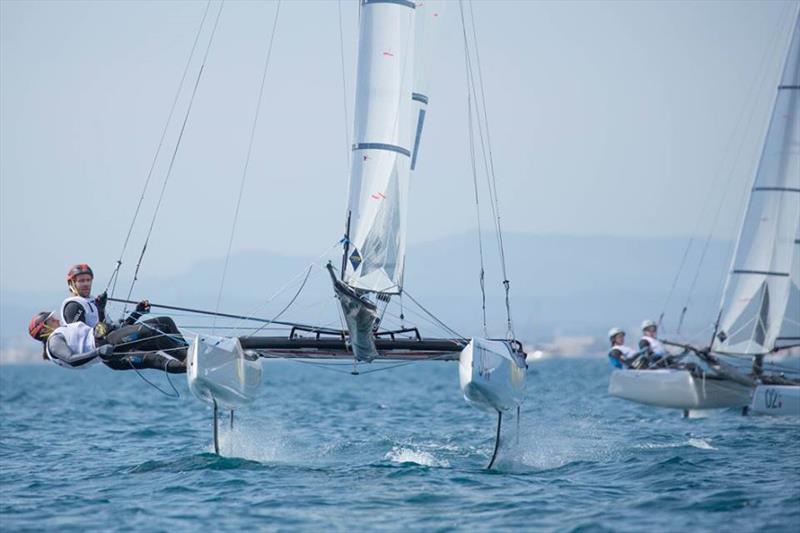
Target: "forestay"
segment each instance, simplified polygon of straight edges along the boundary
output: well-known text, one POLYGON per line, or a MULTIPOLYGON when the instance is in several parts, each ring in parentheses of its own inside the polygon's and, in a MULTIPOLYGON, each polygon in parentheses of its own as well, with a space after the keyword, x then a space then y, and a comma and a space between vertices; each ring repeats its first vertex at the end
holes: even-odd
POLYGON ((385 293, 401 293, 405 250, 407 198, 413 141, 411 112, 414 54, 415 3, 407 0, 361 0, 353 153, 352 158, 348 212, 348 242, 344 281, 355 289, 385 293))
POLYGON ((716 350, 730 353, 757 354, 769 352, 775 348, 800 343, 800 27, 800 15, 798 15, 782 76, 778 88, 772 115, 737 245, 722 304, 722 315, 716 350))

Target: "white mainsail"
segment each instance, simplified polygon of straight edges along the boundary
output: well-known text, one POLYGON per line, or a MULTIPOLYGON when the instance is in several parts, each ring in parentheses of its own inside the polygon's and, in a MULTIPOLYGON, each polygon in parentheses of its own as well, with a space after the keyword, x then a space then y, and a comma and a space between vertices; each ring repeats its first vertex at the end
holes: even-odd
POLYGON ((758 167, 723 296, 720 329, 715 349, 722 352, 748 354, 763 354, 779 346, 800 343, 800 13, 798 13, 758 167))
POLYGON ((406 0, 361 0, 353 153, 351 169, 348 211, 348 244, 344 280, 353 289, 391 294, 401 292, 405 251, 407 198, 413 141, 411 111, 411 99, 414 67, 415 17, 416 3, 406 0))

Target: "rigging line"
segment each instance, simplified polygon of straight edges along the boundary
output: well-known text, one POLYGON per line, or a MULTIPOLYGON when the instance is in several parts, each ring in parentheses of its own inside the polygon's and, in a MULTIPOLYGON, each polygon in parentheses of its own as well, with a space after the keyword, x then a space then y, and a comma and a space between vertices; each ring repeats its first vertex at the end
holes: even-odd
POLYGON ((480 261, 480 266, 479 281, 481 293, 482 319, 484 336, 488 336, 486 308, 485 275, 485 270, 483 246, 482 241, 482 229, 479 196, 479 190, 477 174, 477 166, 475 154, 475 146, 473 117, 472 94, 470 81, 471 77, 471 67, 469 57, 469 50, 466 32, 466 28, 463 22, 463 5, 460 1, 459 6, 461 10, 463 35, 464 39, 465 53, 465 64, 467 76, 468 129, 468 134, 470 153, 470 157, 473 181, 476 210, 478 244, 480 261))
POLYGON ((491 185, 495 204, 496 222, 496 227, 500 250, 504 279, 507 279, 504 245, 500 220, 499 196, 497 192, 495 168, 493 162, 493 156, 488 119, 488 114, 485 97, 485 90, 483 80, 474 12, 473 7, 473 2, 470 0, 469 4, 475 54, 480 92, 480 97, 483 116, 483 121, 486 132, 486 146, 488 153, 489 170, 491 177, 491 185))
POLYGON ((148 172, 143 189, 138 201, 133 218, 127 232, 122 249, 119 256, 116 267, 112 273, 106 288, 107 292, 113 281, 113 287, 111 293, 112 297, 116 288, 116 284, 123 257, 127 248, 134 227, 150 182, 170 124, 180 96, 182 92, 185 80, 192 60, 194 56, 201 33, 212 1, 208 0, 189 55, 185 66, 166 121, 148 172))
MULTIPOLYGON (((725 302, 725 298, 731 279, 731 275, 726 275, 723 279, 722 289, 720 295, 720 299, 719 308, 721 316, 725 302)), ((749 196, 745 209, 742 213, 739 225, 739 230, 737 235, 741 235, 750 206, 752 199, 752 195, 749 196)), ((730 262, 728 272, 732 271, 736 261, 736 257, 739 251, 739 238, 737 236, 730 262)), ((743 199, 752 186, 746 189, 743 188, 738 203, 740 206, 745 203, 743 199)), ((733 169, 738 165, 738 160, 741 155, 741 146, 745 143, 743 138, 735 159, 733 169)), ((776 48, 778 45, 777 31, 773 38, 772 46, 768 47, 771 50, 776 48)), ((754 105, 747 123, 747 130, 755 114, 755 105, 754 105)), ((752 183, 754 183, 758 177, 758 169, 753 174, 752 183)), ((766 132, 761 138, 766 140, 766 132)), ((766 61, 763 61, 765 70, 766 68, 766 61)), ((772 55, 776 54, 773 50, 772 55)), ((762 155, 759 158, 759 164, 762 155)))
POLYGON ((441 324, 434 316, 432 320, 432 318, 422 312, 411 309, 408 311, 418 319, 420 324, 427 324, 434 328, 437 328, 446 334, 466 341, 467 339, 461 336, 457 333, 451 330, 445 325, 441 324))
MULTIPOLYGON (((676 273, 666 299, 662 307, 661 314, 660 312, 657 327, 661 330, 663 320, 667 308, 674 292, 687 259, 690 250, 694 241, 694 236, 698 230, 703 211, 701 211, 701 215, 698 216, 698 218, 695 229, 685 249, 678 269, 676 273)), ((711 190, 714 190, 713 181, 711 190)), ((680 328, 679 326, 677 332, 679 335, 680 328)), ((710 190, 709 192, 709 198, 710 196, 710 190)), ((706 202, 707 204, 708 196, 706 202)))
POLYGON ((347 90, 345 66, 345 60, 343 38, 343 25, 341 0, 337 0, 339 39, 341 70, 343 104, 344 122, 343 120, 344 129, 344 135, 346 143, 345 148, 346 163, 345 168, 349 170, 351 149, 349 128, 348 124, 349 116, 347 101, 347 90))
MULTIPOLYGON (((301 327, 308 328, 314 331, 321 329, 311 325, 288 321, 277 321, 273 319, 260 318, 252 316, 236 315, 224 313, 215 313, 211 311, 152 303, 149 304, 153 308, 158 308, 172 310, 183 311, 196 314, 211 316, 217 315, 221 317, 242 320, 247 320, 259 322, 265 322, 292 327, 301 327)), ((139 303, 135 301, 109 298, 110 301, 132 304, 139 303)))
MULTIPOLYGON (((481 142, 481 150, 483 155, 495 231, 496 234, 503 277, 503 284, 505 292, 505 302, 507 314, 507 337, 511 339, 515 337, 511 314, 510 297, 510 283, 507 273, 504 245, 500 220, 499 201, 497 196, 496 177, 494 170, 493 159, 488 128, 488 114, 485 101, 485 92, 480 64, 476 28, 472 6, 470 1, 470 9, 473 34, 473 40, 475 45, 476 61, 478 68, 478 81, 480 92, 474 81, 473 70, 469 68, 469 79, 476 101, 476 112, 478 131, 481 142), (482 116, 477 105, 480 96, 483 113, 482 116), (486 127, 486 139, 484 139, 483 128, 486 127)), ((466 34, 466 19, 463 13, 463 0, 460 0, 462 27, 464 34, 466 34)), ((465 35, 465 48, 469 56, 469 49, 465 35)))
POLYGON ((794 374, 800 373, 800 368, 773 362, 765 361, 763 366, 765 370, 772 370, 779 371, 787 373, 794 374))
MULTIPOLYGON (((248 326, 217 326, 218 329, 226 331, 231 330, 241 330, 252 331, 253 328, 248 326)), ((189 324, 185 325, 181 325, 181 328, 193 329, 198 330, 211 330, 212 326, 196 324, 189 324)), ((286 327, 267 327, 263 330, 272 331, 286 331, 286 327)))
MULTIPOLYGON (((486 308, 485 271, 484 254, 482 240, 482 228, 480 212, 479 195, 479 191, 475 153, 475 145, 473 119, 472 96, 468 88, 468 122, 470 153, 476 209, 479 251, 480 257, 480 274, 479 279, 482 302, 481 300, 483 328, 484 336, 488 336, 488 332, 486 308)), ((469 64, 467 60, 467 67, 469 70, 469 64)))
POLYGON ((448 326, 423 306, 406 290, 406 293, 410 300, 414 303, 431 318, 441 327, 447 332, 462 340, 467 340, 467 338, 457 332, 448 326))
MULTIPOLYGON (((230 317, 228 318, 238 318, 241 320, 247 320, 260 310, 264 308, 293 284, 295 280, 299 279, 304 275, 305 267, 293 277, 282 287, 275 292, 265 301, 251 308, 251 311, 242 316, 230 317)), ((310 263, 309 267, 323 268, 319 263, 324 258, 334 249, 339 246, 339 242, 337 241, 310 263)), ((225 317, 225 314, 220 313, 218 316, 225 317)), ((269 320, 264 319, 263 321, 269 322, 269 320)), ((306 278, 309 274, 305 274, 306 278)))
MULTIPOLYGON (((712 196, 717 189, 716 185, 723 174, 725 163, 729 158, 735 139, 746 113, 738 113, 737 122, 733 129, 733 133, 729 138, 721 160, 718 165, 703 205, 708 206, 712 196)), ((705 208, 699 212, 694 229, 688 243, 671 288, 662 309, 659 319, 659 326, 670 302, 684 267, 691 247, 699 230, 705 212, 705 208)), ((759 70, 759 75, 755 76, 752 81, 745 102, 745 108, 754 109, 750 103, 755 97, 759 83, 762 78, 759 70)), ((769 53, 774 48, 776 36, 774 35, 771 43, 764 50, 759 64, 763 69, 769 53)), ((679 324, 686 312, 685 306, 679 324)), ((680 324, 676 332, 680 332, 680 324)), ((745 136, 743 130, 741 138, 745 136)))
POLYGON ((281 359, 290 361, 295 363, 308 365, 317 367, 332 372, 350 375, 353 372, 333 367, 329 365, 318 363, 312 361, 308 361, 293 359, 285 359, 278 357, 273 357, 276 359, 281 359))
POLYGON ((494 168, 487 109, 485 98, 485 90, 484 86, 480 59, 477 33, 473 8, 473 2, 470 0, 469 5, 477 70, 479 85, 480 89, 479 93, 483 115, 483 122, 486 133, 486 147, 488 154, 488 165, 487 170, 491 178, 490 183, 496 220, 496 229, 499 243, 504 279, 507 279, 504 246, 500 221, 499 197, 497 193, 495 169, 494 168))
MULTIPOLYGON (((709 247, 718 222, 719 216, 724 205, 729 188, 725 188, 712 221, 712 225, 706 240, 684 305, 682 309, 678 327, 678 333, 691 301, 692 296, 709 247)), ((761 58, 759 72, 753 81, 744 103, 755 101, 759 86, 763 89, 765 76, 761 75, 762 70, 768 68, 767 58, 774 50, 777 44, 779 32, 775 32, 771 41, 765 49, 761 58)), ((708 200, 716 189, 715 185, 723 175, 725 163, 729 158, 730 151, 734 144, 734 136, 731 136, 708 194, 708 200)), ((749 105, 750 111, 739 144, 731 169, 736 169, 739 161, 746 136, 744 132, 748 131, 754 117, 756 105, 749 105)), ((734 132, 738 131, 743 119, 747 113, 741 113, 738 117, 734 132)), ((699 216, 696 228, 701 224, 699 216)))
MULTIPOLYGON (((123 353, 128 354, 143 354, 150 353, 158 351, 165 352, 171 352, 180 350, 188 348, 190 344, 186 344, 182 346, 177 346, 170 348, 160 348, 156 350, 149 349, 147 350, 127 350, 123 353)), ((155 339, 161 337, 168 337, 177 342, 178 340, 175 336, 168 334, 163 334, 161 335, 154 335, 146 338, 151 339, 155 339)), ((135 344, 139 341, 131 341, 133 342, 115 344, 114 347, 124 346, 132 344, 135 344)))
MULTIPOLYGON (((416 311, 413 309, 408 309, 409 313, 413 315, 416 319, 420 321, 421 326, 423 322, 433 327, 438 328, 447 333, 450 334, 452 333, 443 328, 436 322, 420 312, 416 311)), ((398 318, 397 316, 390 312, 387 312, 390 318, 398 318)), ((385 327, 386 328, 385 324, 381 324, 385 327)))
POLYGON ((308 279, 310 273, 312 269, 312 266, 309 266, 307 270, 306 274, 300 286, 295 294, 292 298, 280 312, 274 317, 273 321, 266 322, 260 326, 252 333, 247 336, 252 336, 259 332, 267 325, 271 324, 286 312, 290 308, 302 291, 308 279))
POLYGON ((180 398, 180 395, 171 380, 167 371, 169 361, 165 362, 164 372, 167 377, 167 380, 173 390, 173 393, 169 393, 161 388, 157 385, 148 379, 138 370, 130 359, 131 358, 126 358, 130 366, 143 381, 148 384, 152 387, 166 396, 172 398, 180 398))
MULTIPOLYGON (((713 354, 728 356, 736 358, 750 358, 760 356, 768 356, 777 354, 781 351, 794 348, 800 346, 800 344, 796 344, 794 345, 790 345, 767 351, 758 352, 754 353, 740 352, 731 352, 715 350, 711 350, 713 354)), ((768 363, 771 364, 778 364, 776 363, 768 363)), ((794 369, 799 371, 800 369, 794 369)))
POLYGON ((200 68, 198 72, 189 102, 169 165, 164 179, 158 200, 148 231, 147 235, 134 272, 134 276, 126 299, 130 299, 135 284, 138 279, 138 274, 160 209, 166 188, 170 178, 174 164, 183 136, 197 91, 207 60, 214 38, 222 11, 225 4, 225 0, 223 0, 220 5, 204 55, 200 68))
MULTIPOLYGON (((243 193, 245 186, 255 136, 263 98, 265 84, 272 51, 281 4, 281 0, 278 0, 273 23, 266 54, 257 101, 255 112, 251 128, 246 156, 241 178, 235 210, 226 254, 220 286, 215 307, 215 311, 219 311, 229 264, 230 256, 239 214, 243 193)), ((215 317, 212 325, 216 325, 216 317, 215 317)))
POLYGON ((410 365, 412 364, 438 360, 448 356, 451 354, 439 354, 441 355, 432 356, 419 359, 415 360, 406 361, 381 367, 373 368, 365 370, 361 370, 358 374, 364 375, 373 373, 378 372, 390 370, 401 367, 410 365))

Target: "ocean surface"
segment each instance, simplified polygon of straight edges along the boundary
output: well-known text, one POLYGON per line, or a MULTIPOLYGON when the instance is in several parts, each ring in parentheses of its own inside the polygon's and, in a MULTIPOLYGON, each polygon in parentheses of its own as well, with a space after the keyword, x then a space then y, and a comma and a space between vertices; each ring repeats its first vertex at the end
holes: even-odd
MULTIPOLYGON (((325 368, 294 362, 266 362, 261 396, 257 403, 236 413, 233 431, 225 424, 221 436, 222 456, 212 454, 211 409, 189 395, 183 376, 172 376, 181 398, 165 397, 132 372, 114 372, 100 366, 77 372, 50 365, 0 366, 0 530, 97 530, 176 531, 196 530, 371 531, 535 531, 800 531, 800 418, 744 417, 726 410, 701 418, 683 419, 679 412, 638 406, 606 395, 609 367, 601 357, 539 360, 529 370, 527 396, 517 434, 515 418, 506 421, 496 470, 486 470, 494 438, 495 418, 467 406, 459 395, 456 363, 420 363, 358 376, 349 375, 350 366, 325 368)), ((144 376, 171 392, 163 373, 147 370, 144 376)))

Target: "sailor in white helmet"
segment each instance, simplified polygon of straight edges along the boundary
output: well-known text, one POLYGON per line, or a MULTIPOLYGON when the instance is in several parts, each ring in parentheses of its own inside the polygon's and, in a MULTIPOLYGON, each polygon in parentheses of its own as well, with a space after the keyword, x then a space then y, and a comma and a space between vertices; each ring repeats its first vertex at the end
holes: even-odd
POLYGON ((625 333, 622 329, 615 327, 608 331, 609 340, 612 345, 608 353, 608 358, 611 365, 619 369, 629 368, 640 354, 629 347, 624 345, 625 333))
POLYGON ((642 332, 642 337, 639 343, 639 349, 646 353, 651 362, 657 362, 668 354, 663 344, 656 338, 657 332, 657 325, 653 320, 644 320, 641 326, 642 332))

